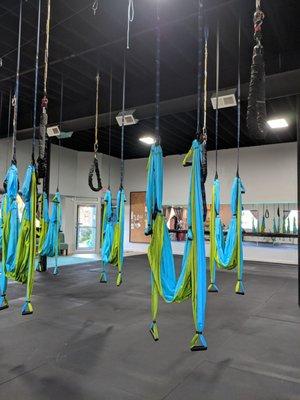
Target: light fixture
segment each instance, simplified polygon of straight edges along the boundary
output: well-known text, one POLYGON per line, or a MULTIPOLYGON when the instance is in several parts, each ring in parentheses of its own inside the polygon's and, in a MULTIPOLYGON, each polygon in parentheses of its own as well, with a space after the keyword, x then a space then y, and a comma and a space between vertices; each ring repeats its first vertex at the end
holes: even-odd
POLYGON ((289 126, 286 120, 287 119, 281 118, 277 118, 279 119, 268 120, 267 123, 268 124, 270 128, 275 129, 285 128, 289 126))
MULTIPOLYGON (((218 96, 218 107, 219 109, 223 108, 234 107, 237 105, 236 96, 236 87, 231 89, 219 91, 218 96)), ((217 98, 216 93, 214 93, 211 98, 211 102, 214 110, 215 109, 216 109, 217 98)))
POLYGON ((148 145, 151 145, 155 143, 155 139, 153 137, 149 136, 143 136, 145 137, 140 137, 139 140, 140 141, 148 145))
MULTIPOLYGON (((133 125, 137 124, 139 120, 134 117, 133 115, 135 111, 136 110, 132 109, 130 110, 125 110, 124 113, 124 126, 133 125)), ((122 126, 123 114, 121 110, 116 117, 117 122, 120 127, 122 126)))

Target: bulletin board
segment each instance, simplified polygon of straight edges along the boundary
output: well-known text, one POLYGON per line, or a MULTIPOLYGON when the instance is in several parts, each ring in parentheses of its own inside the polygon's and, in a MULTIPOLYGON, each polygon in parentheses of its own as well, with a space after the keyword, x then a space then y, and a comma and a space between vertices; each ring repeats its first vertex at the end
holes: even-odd
POLYGON ((129 238, 130 242, 137 243, 150 243, 150 236, 145 236, 144 232, 147 225, 147 213, 145 201, 146 197, 146 192, 145 191, 141 192, 130 192, 130 231, 129 238))

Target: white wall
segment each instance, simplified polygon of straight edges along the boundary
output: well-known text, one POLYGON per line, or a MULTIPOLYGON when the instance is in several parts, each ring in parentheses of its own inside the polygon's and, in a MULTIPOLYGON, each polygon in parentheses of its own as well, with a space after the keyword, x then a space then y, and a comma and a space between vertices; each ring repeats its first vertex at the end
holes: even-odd
MULTIPOLYGON (((244 148, 240 149, 240 174, 246 188, 244 199, 244 204, 277 203, 297 203, 297 172, 296 147, 295 143, 285 143, 272 145, 244 148)), ((87 183, 88 172, 94 154, 61 148, 60 185, 60 190, 63 200, 63 228, 71 250, 75 250, 75 236, 76 208, 78 203, 95 202, 100 210, 100 199, 104 191, 96 194, 90 190, 87 183)), ((164 205, 187 205, 189 178, 189 168, 182 168, 183 155, 177 155, 164 158, 165 167, 164 184, 164 205)), ((147 245, 129 243, 129 200, 131 191, 143 191, 146 187, 146 170, 147 158, 143 159, 129 160, 125 162, 125 185, 128 202, 125 211, 125 250, 146 251, 147 245)), ((236 149, 219 150, 219 166, 218 171, 221 184, 221 191, 222 203, 229 203, 231 184, 236 171, 236 149)), ((17 147, 18 168, 21 183, 30 158, 31 150, 31 140, 18 142, 17 147)), ((50 192, 55 193, 57 185, 58 146, 52 146, 51 157, 51 169, 50 192)), ((208 203, 211 197, 211 190, 214 174, 215 155, 213 151, 208 153, 208 177, 206 186, 208 203)), ((8 163, 10 159, 10 147, 8 151, 6 138, 0 141, 0 180, 3 180, 5 174, 7 154, 9 154, 8 163)), ((114 194, 118 190, 119 178, 120 160, 112 157, 111 162, 111 188, 114 194)), ((103 185, 106 189, 108 178, 108 157, 104 155, 99 155, 103 185)), ((182 253, 182 243, 173 242, 173 253, 182 253)), ((247 252, 246 256, 255 259, 252 249, 247 252)))
MULTIPOLYGON (((88 172, 93 159, 93 153, 81 152, 53 145, 51 147, 50 174, 50 194, 53 195, 56 191, 58 183, 58 168, 60 169, 59 188, 62 198, 62 211, 63 215, 62 224, 62 228, 65 234, 65 238, 69 246, 70 252, 75 251, 76 231, 76 215, 77 205, 81 203, 85 204, 90 203, 97 204, 98 214, 98 224, 100 227, 100 209, 101 197, 108 184, 108 156, 101 154, 98 155, 99 164, 101 173, 102 182, 104 189, 99 193, 91 191, 88 185, 88 172), (59 157, 60 159, 60 168, 59 165, 59 157)), ((22 183, 26 169, 31 159, 31 140, 17 141, 17 158, 20 183, 22 183)), ((7 138, 0 140, 0 185, 4 178, 7 167, 10 163, 11 153, 11 146, 7 144, 7 138)), ((111 156, 111 188, 114 194, 117 190, 119 185, 119 180, 120 160, 111 156)))
MULTIPOLYGON (((244 148, 240 148, 240 174, 246 189, 244 204, 275 203, 297 203, 297 155, 295 143, 279 144, 244 148)), ((189 173, 189 168, 182 167, 183 155, 164 157, 165 172, 164 177, 164 196, 163 205, 186 205, 188 197, 189 173)), ((218 151, 218 173, 221 184, 221 192, 222 204, 230 203, 230 193, 232 181, 235 175, 237 154, 235 149, 218 151)), ((143 191, 146 187, 146 159, 125 161, 125 174, 127 199, 131 191, 143 191)), ((206 186, 208 203, 210 203, 212 185, 215 172, 215 151, 208 152, 208 176, 206 186)), ((126 219, 125 234, 125 249, 135 251, 146 251, 148 245, 129 243, 129 204, 127 204, 125 214, 126 219)), ((173 253, 183 254, 183 243, 173 241, 173 253)), ((255 249, 248 250, 246 256, 255 259, 255 249)))

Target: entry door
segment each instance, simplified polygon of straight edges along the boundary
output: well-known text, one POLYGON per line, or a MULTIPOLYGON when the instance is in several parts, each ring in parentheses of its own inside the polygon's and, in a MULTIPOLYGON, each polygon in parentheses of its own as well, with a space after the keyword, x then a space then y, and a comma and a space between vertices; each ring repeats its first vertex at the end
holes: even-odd
POLYGON ((90 251, 92 252, 96 250, 97 224, 96 226, 97 216, 97 205, 77 205, 77 214, 76 237, 76 250, 81 252, 82 251, 90 251))

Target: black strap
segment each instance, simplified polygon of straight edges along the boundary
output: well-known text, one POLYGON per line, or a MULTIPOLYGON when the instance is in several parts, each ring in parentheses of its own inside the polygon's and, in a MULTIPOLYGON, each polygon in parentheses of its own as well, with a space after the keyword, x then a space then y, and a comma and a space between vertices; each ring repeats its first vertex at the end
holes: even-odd
POLYGON ((124 50, 123 65, 123 77, 122 98, 122 116, 121 137, 121 155, 120 176, 120 189, 124 188, 123 187, 124 179, 124 171, 125 167, 124 158, 124 149, 125 129, 125 120, 124 118, 125 114, 125 110, 126 90, 126 50, 124 50))
POLYGON ((239 176, 239 172, 240 152, 240 145, 241 123, 241 75, 240 71, 241 57, 241 16, 239 16, 238 35, 238 72, 237 93, 237 172, 236 174, 238 178, 239 176))
POLYGON ((17 128, 18 111, 19 89, 20 67, 20 55, 21 47, 22 25, 22 18, 23 0, 20 0, 19 17, 18 39, 17 62, 16 75, 15 92, 12 100, 13 112, 13 125, 12 148, 12 157, 11 161, 13 165, 17 163, 16 154, 16 150, 17 128))
POLYGON ((156 140, 157 144, 160 144, 161 140, 160 129, 160 79, 161 63, 160 54, 161 40, 160 19, 159 0, 156 0, 156 56, 155 60, 156 66, 156 75, 155 98, 155 130, 156 140))
POLYGON ((108 187, 110 190, 111 174, 111 143, 112 123, 112 94, 113 84, 112 73, 112 69, 111 67, 110 74, 110 86, 109 105, 109 134, 108 153, 109 158, 108 159, 108 187))
POLYGON ((35 76, 34 97, 33 122, 33 127, 32 148, 32 163, 35 164, 35 144, 36 140, 37 120, 37 98, 38 88, 39 66, 39 60, 40 38, 40 33, 41 11, 41 0, 39 0, 38 3, 38 13, 37 34, 36 48, 35 67, 35 76))
POLYGON ((94 159, 91 165, 89 172, 88 179, 88 183, 91 190, 95 192, 99 192, 102 188, 102 184, 101 180, 99 167, 98 160, 95 156, 94 159), (95 187, 93 183, 93 178, 94 174, 95 174, 97 182, 97 184, 95 187))
POLYGON ((219 24, 219 20, 217 23, 217 27, 216 48, 216 98, 215 119, 215 178, 219 177, 218 176, 218 139, 219 117, 219 79, 220 57, 220 37, 219 24))

